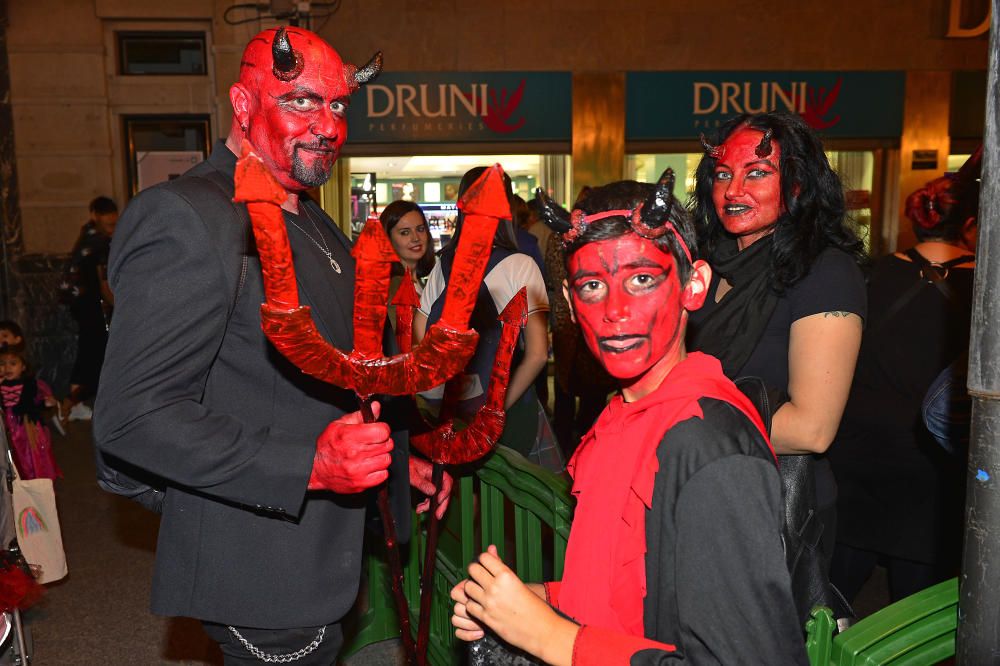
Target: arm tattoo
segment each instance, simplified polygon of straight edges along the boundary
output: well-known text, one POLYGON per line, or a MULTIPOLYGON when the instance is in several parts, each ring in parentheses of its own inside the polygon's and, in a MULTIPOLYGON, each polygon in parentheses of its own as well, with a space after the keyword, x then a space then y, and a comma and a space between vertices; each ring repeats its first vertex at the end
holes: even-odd
POLYGON ((830 316, 837 317, 845 317, 845 318, 849 316, 854 313, 846 311, 831 311, 823 313, 825 318, 830 316))

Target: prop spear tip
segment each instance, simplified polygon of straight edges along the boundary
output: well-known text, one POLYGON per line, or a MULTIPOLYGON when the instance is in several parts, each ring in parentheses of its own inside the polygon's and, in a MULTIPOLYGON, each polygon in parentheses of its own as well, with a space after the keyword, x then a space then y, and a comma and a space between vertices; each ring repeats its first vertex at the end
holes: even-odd
POLYGON ((415 289, 410 271, 406 269, 402 280, 392 300, 391 304, 396 306, 413 307, 419 307, 420 303, 420 298, 415 289))
POLYGON ((513 324, 523 327, 526 323, 527 311, 527 302, 526 287, 522 287, 503 309, 498 318, 504 325, 513 324))

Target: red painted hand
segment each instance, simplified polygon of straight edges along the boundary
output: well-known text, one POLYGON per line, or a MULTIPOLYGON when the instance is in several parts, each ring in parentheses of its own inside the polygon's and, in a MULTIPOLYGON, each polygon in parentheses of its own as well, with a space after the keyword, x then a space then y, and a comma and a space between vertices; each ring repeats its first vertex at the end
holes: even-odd
MULTIPOLYGON (((393 445, 388 424, 382 423, 364 423, 360 412, 354 412, 331 422, 317 440, 317 446, 313 468, 308 485, 309 490, 329 490, 344 494, 357 493, 380 484, 387 479, 393 445)), ((377 419, 381 409, 378 402, 372 402, 372 411, 377 419)))
MULTIPOLYGON (((411 456, 409 460, 410 484, 414 488, 428 496, 434 493, 435 489, 432 480, 432 473, 433 467, 431 463, 425 460, 411 456)), ((438 508, 436 513, 438 519, 442 519, 447 509, 453 484, 453 478, 445 470, 443 474, 441 488, 437 495, 438 508)), ((418 514, 429 510, 431 503, 429 497, 419 504, 416 510, 418 514)))

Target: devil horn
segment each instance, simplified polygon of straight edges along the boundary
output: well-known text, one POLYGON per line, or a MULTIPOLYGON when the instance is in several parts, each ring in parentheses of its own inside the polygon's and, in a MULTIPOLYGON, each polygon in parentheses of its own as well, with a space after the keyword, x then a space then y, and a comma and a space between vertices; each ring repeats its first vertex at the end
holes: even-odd
POLYGON ((700 142, 706 154, 710 157, 717 159, 721 158, 723 153, 721 147, 712 145, 707 139, 703 133, 699 133, 700 142))
POLYGON ((644 226, 650 229, 662 226, 665 220, 669 218, 674 198, 673 193, 676 181, 675 172, 669 166, 660 177, 653 192, 642 205, 641 214, 641 221, 644 226))
POLYGON ((561 206, 550 198, 546 193, 542 187, 536 188, 535 197, 540 206, 542 222, 555 232, 560 234, 564 234, 572 228, 570 221, 570 214, 561 206))
POLYGON ((378 51, 374 55, 365 65, 354 73, 354 79, 357 86, 359 87, 373 81, 379 75, 382 70, 383 62, 383 55, 382 51, 378 51))
POLYGON ((773 135, 773 129, 770 128, 765 131, 763 136, 757 147, 755 149, 755 155, 760 158, 767 158, 772 152, 771 140, 773 135))
POLYGON ((278 30, 272 43, 273 73, 275 77, 282 81, 288 82, 299 76, 303 68, 303 59, 301 53, 294 50, 290 42, 286 29, 282 26, 278 30))
POLYGON ((295 67, 295 57, 285 27, 280 27, 272 43, 273 66, 276 71, 284 73, 290 73, 295 67))

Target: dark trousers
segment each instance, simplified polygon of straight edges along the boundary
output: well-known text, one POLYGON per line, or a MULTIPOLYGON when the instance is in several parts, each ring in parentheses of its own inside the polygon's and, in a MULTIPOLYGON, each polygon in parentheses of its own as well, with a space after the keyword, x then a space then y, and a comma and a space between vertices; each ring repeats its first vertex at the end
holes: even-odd
POLYGON ((108 337, 107 329, 102 318, 101 320, 92 319, 81 321, 77 341, 77 353, 70 379, 71 383, 80 387, 74 397, 76 401, 83 401, 96 395, 102 366, 104 361, 108 337))
MULTIPOLYGON (((236 627, 243 637, 266 655, 283 655, 295 653, 307 647, 316 637, 322 627, 312 627, 276 630, 236 627)), ((267 662, 254 656, 242 642, 224 625, 203 621, 203 628, 210 638, 218 643, 224 656, 224 666, 252 666, 267 662)), ((343 632, 340 624, 326 625, 323 640, 315 650, 295 661, 286 662, 300 666, 331 666, 335 663, 340 650, 343 645, 343 632)))

